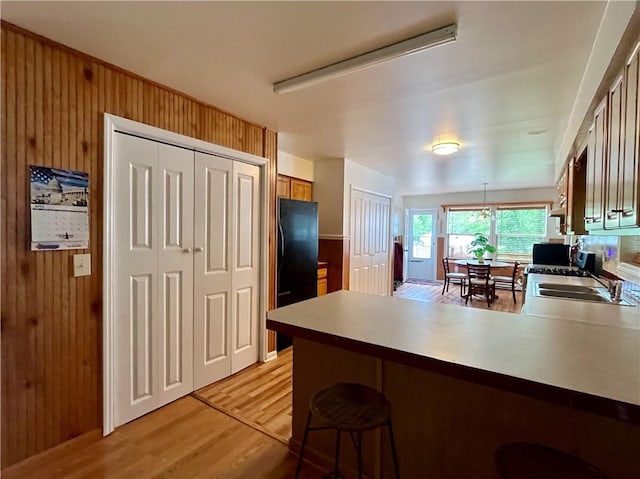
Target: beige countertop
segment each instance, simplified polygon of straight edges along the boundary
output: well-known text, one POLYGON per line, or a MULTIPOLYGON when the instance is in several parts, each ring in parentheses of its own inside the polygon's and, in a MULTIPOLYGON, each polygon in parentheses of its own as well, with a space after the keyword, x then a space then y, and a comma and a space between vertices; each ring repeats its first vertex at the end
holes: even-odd
POLYGON ((619 419, 640 424, 640 331, 627 316, 631 312, 615 313, 620 308, 609 305, 592 305, 582 308, 574 301, 552 301, 556 303, 567 303, 554 313, 553 306, 531 303, 531 310, 523 315, 434 303, 430 303, 344 291, 340 291, 267 312, 267 328, 285 333, 456 377, 619 419), (600 321, 604 311, 615 319, 606 322, 600 321), (582 320, 573 320, 583 314, 582 320))
POLYGON ((580 285, 595 287, 602 287, 603 285, 594 279, 590 278, 536 274, 528 274, 526 299, 522 313, 528 316, 552 318, 630 329, 640 329, 640 308, 600 303, 570 300, 561 298, 539 297, 535 296, 534 291, 537 283, 545 282, 552 283, 580 285))

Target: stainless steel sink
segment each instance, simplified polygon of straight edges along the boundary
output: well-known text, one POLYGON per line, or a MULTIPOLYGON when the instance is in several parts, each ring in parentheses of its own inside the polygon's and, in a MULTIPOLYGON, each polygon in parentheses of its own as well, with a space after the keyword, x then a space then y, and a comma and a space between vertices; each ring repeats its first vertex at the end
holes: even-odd
POLYGON ((600 295, 596 293, 564 291, 555 290, 547 289, 539 289, 539 296, 545 296, 556 297, 568 299, 572 299, 584 301, 591 301, 609 303, 612 301, 610 299, 600 295))
POLYGON ((628 306, 635 306, 624 299, 618 301, 612 300, 610 295, 606 288, 602 287, 600 288, 577 285, 552 283, 540 283, 536 285, 535 292, 536 296, 541 297, 547 297, 565 299, 578 301, 595 302, 615 305, 628 306))
POLYGON ((585 293, 598 293, 598 288, 591 287, 585 286, 568 284, 548 283, 539 283, 538 286, 540 289, 544 289, 558 291, 576 292, 585 293))

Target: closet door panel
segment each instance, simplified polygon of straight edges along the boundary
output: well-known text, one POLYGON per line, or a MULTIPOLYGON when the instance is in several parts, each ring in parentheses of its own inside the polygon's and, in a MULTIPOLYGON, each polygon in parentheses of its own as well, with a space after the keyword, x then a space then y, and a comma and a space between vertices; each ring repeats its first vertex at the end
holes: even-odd
POLYGON ((158 403, 156 376, 156 357, 154 344, 157 339, 154 325, 157 320, 157 292, 158 288, 157 259, 158 248, 157 239, 158 224, 156 207, 157 201, 154 181, 158 174, 158 144, 122 134, 117 134, 114 141, 114 147, 118 160, 115 165, 114 178, 118 178, 113 205, 119 220, 115 223, 113 244, 116 261, 114 266, 115 348, 114 355, 117 359, 115 389, 116 402, 115 423, 121 425, 156 408, 158 403))
POLYGON ((390 199, 386 197, 354 189, 352 193, 351 206, 351 230, 352 245, 350 261, 350 289, 354 291, 385 295, 389 294, 390 273, 389 264, 389 247, 390 235, 389 231, 390 199))
POLYGON ((231 268, 233 253, 232 218, 231 214, 233 161, 202 153, 196 153, 195 169, 194 265, 193 309, 194 319, 194 388, 197 389, 228 376, 231 369, 231 357, 229 347, 232 332, 228 326, 232 320, 232 297, 231 268))
POLYGON ((233 260, 234 319, 231 324, 232 340, 230 344, 232 349, 231 370, 232 374, 258 361, 259 345, 259 322, 258 293, 260 266, 260 168, 235 161, 233 168, 233 201, 232 205, 235 254, 233 260))
POLYGON ((158 203, 161 209, 157 220, 159 241, 158 256, 158 273, 160 280, 158 295, 159 310, 157 342, 155 344, 158 356, 159 405, 163 405, 187 394, 193 390, 193 224, 193 193, 194 155, 193 151, 163 144, 158 144, 158 192, 160 196, 158 203))

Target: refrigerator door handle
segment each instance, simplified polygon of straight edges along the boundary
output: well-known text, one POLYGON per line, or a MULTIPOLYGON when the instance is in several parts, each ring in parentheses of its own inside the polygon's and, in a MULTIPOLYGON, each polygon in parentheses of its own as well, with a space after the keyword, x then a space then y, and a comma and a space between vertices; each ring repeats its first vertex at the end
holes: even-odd
POLYGON ((282 224, 278 223, 278 227, 280 236, 280 248, 278 261, 279 265, 280 265, 282 258, 284 255, 284 236, 282 228, 282 224))

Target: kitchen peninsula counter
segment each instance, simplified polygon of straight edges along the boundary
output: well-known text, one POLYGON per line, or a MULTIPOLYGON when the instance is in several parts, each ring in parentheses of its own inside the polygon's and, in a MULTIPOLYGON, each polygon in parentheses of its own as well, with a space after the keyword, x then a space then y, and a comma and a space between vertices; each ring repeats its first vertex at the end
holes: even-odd
MULTIPOLYGON (((399 443, 401 474, 416 478, 415 471, 433 471, 430 477, 496 477, 492 464, 493 453, 503 442, 532 439, 574 453, 606 470, 614 477, 638 477, 640 462, 640 330, 587 322, 507 313, 341 291, 268 312, 267 327, 294 337, 294 401, 292 449, 296 449, 303 432, 308 402, 314 391, 331 382, 355 381, 380 389, 392 403, 394 425, 399 443)), ((320 463, 332 456, 333 439, 326 435, 309 441, 311 452, 320 463)), ((383 453, 380 460, 371 466, 370 475, 380 468, 386 478, 389 462, 383 453)), ((369 452, 375 455, 378 449, 370 444, 369 452)))

